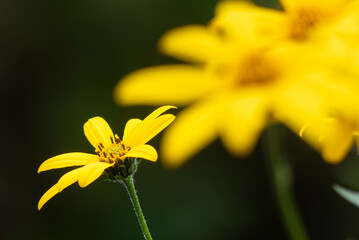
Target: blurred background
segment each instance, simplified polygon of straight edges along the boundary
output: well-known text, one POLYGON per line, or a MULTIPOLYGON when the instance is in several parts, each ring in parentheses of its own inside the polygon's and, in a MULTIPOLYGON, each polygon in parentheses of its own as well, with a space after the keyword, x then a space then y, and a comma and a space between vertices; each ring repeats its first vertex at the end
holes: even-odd
MULTIPOLYGON (((79 0, 75 1, 17 0, 1 0, 0 5, 0 101, 1 111, 0 210, 2 221, 0 228, 0 239, 142 239, 140 229, 125 190, 120 184, 109 183, 100 179, 84 189, 74 184, 49 201, 40 212, 36 209, 38 200, 68 169, 60 169, 37 174, 37 168, 46 159, 62 153, 78 151, 92 153, 93 149, 83 134, 83 125, 90 117, 103 116, 115 131, 121 136, 126 121, 131 118, 144 118, 156 107, 129 107, 117 106, 113 100, 112 92, 119 79, 129 72, 146 66, 169 63, 176 60, 158 54, 155 43, 163 33, 172 28, 188 24, 206 24, 212 17, 217 0, 79 0)), ((154 239, 205 239, 209 240, 260 239, 287 239, 273 200, 266 165, 265 155, 260 143, 252 155, 244 159, 235 159, 226 152, 220 141, 216 141, 177 170, 168 170, 163 167, 160 160, 155 163, 143 161, 136 175, 136 185, 144 212, 154 239)), ((287 130, 284 146, 290 157, 294 175, 294 193, 310 236, 314 239, 359 239, 359 210, 339 197, 332 189, 332 184, 337 183, 349 188, 359 190, 359 157, 353 152, 342 164, 334 166, 324 163, 318 154, 287 130)), ((278 7, 278 2, 262 0, 255 3, 265 6, 278 7)), ((158 149, 161 136, 149 142, 158 149)))

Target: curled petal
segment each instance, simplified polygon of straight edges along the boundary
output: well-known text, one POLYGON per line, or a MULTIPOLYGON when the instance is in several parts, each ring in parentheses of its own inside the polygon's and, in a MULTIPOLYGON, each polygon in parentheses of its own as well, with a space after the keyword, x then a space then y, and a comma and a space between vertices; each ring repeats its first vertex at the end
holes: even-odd
POLYGON ((146 143, 159 133, 170 124, 174 121, 175 117, 174 115, 170 114, 166 114, 159 117, 154 120, 153 121, 151 125, 148 125, 147 129, 144 129, 143 133, 139 137, 138 144, 144 144, 146 143))
POLYGON ((154 111, 149 115, 140 123, 137 124, 132 130, 130 135, 126 135, 123 140, 126 145, 133 147, 137 146, 142 145, 148 141, 170 124, 174 120, 174 116, 170 114, 162 115, 165 117, 157 117, 167 110, 173 108, 177 108, 174 106, 167 105, 159 108, 154 111))
POLYGON ((85 135, 91 144, 96 148, 102 143, 105 147, 107 147, 111 145, 111 138, 113 138, 113 133, 110 127, 106 121, 103 118, 99 117, 95 117, 90 119, 84 124, 84 131, 85 135))
POLYGON ((99 157, 97 155, 84 153, 76 152, 72 152, 74 153, 67 153, 56 156, 51 158, 47 160, 41 164, 38 170, 38 173, 48 170, 53 169, 75 166, 85 165, 90 163, 97 162, 99 161, 99 157))
POLYGON ((156 151, 155 148, 149 145, 139 145, 141 146, 137 146, 131 149, 124 157, 135 157, 144 159, 149 160, 154 162, 157 160, 158 156, 156 151))

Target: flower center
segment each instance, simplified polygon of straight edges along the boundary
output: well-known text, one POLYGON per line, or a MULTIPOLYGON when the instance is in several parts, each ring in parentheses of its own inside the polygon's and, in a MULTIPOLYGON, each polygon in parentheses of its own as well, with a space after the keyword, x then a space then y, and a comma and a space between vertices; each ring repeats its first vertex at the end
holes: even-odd
POLYGON ((116 133, 114 138, 111 135, 111 141, 112 145, 109 147, 105 148, 102 143, 99 144, 97 149, 95 150, 97 154, 100 158, 100 161, 111 163, 115 162, 124 161, 124 157, 123 157, 130 149, 130 147, 126 146, 120 139, 116 133))
POLYGON ((302 41, 306 39, 310 30, 316 26, 319 23, 325 19, 329 17, 330 13, 326 11, 323 11, 323 9, 309 8, 299 8, 293 13, 291 18, 289 21, 289 37, 294 40, 297 41, 302 41))
POLYGON ((267 84, 273 83, 278 76, 278 72, 271 61, 262 55, 256 54, 252 54, 254 55, 248 57, 245 61, 241 63, 238 74, 236 77, 235 85, 238 86, 264 85, 269 85, 267 84))

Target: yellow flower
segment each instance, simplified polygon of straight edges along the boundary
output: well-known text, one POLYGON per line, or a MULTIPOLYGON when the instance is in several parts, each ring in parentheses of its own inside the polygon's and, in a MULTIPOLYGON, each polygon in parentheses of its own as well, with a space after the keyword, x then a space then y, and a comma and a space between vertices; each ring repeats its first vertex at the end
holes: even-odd
POLYGON ((47 191, 41 198, 38 204, 39 211, 45 203, 55 195, 60 192, 65 188, 77 181, 80 187, 85 187, 94 181, 106 170, 111 174, 118 174, 120 166, 128 158, 138 158, 153 161, 157 161, 157 152, 152 146, 145 144, 170 124, 176 118, 171 114, 166 114, 159 116, 168 109, 176 107, 170 106, 164 106, 157 109, 143 120, 137 119, 130 119, 126 124, 122 140, 116 134, 114 135, 110 127, 104 119, 100 117, 95 117, 88 120, 84 125, 84 133, 89 141, 95 149, 96 154, 81 153, 77 152, 62 154, 49 159, 42 163, 38 170, 39 173, 43 171, 60 168, 75 166, 82 166, 63 175, 56 184, 47 191))
POLYGON ((165 53, 194 63, 193 65, 180 64, 150 67, 130 74, 120 81, 115 90, 115 98, 119 104, 159 104, 168 103, 178 105, 186 105, 192 103, 188 108, 181 112, 176 121, 166 132, 163 139, 163 162, 170 167, 177 167, 218 137, 220 137, 228 151, 236 156, 244 156, 250 153, 255 146, 263 128, 265 128, 276 105, 283 89, 297 81, 301 74, 296 67, 301 65, 297 63, 298 57, 291 56, 291 52, 267 49, 261 40, 255 41, 250 37, 245 36, 229 38, 209 26, 187 26, 170 31, 160 40, 160 45, 165 53))
MULTIPOLYGON (((326 57, 343 51, 343 41, 332 38, 327 42, 324 29, 330 29, 348 18, 355 26, 354 8, 359 10, 358 6, 343 0, 326 1, 292 0, 283 0, 284 11, 258 7, 248 2, 223 1, 218 5, 215 17, 208 26, 188 26, 169 31, 160 41, 160 49, 166 54, 191 63, 191 65, 179 64, 151 67, 131 73, 119 82, 115 90, 115 100, 121 104, 159 104, 168 103, 177 105, 188 106, 163 136, 163 162, 170 167, 177 167, 214 140, 220 137, 228 151, 236 156, 244 156, 253 150, 262 130, 272 121, 281 121, 298 134, 304 125, 318 126, 314 130, 306 132, 304 139, 321 152, 325 160, 333 163, 341 160, 352 143, 352 133, 344 135, 337 141, 330 140, 341 136, 322 123, 323 119, 336 118, 331 112, 338 112, 345 116, 339 119, 346 119, 341 126, 347 134, 348 124, 352 125, 359 117, 353 116, 359 112, 354 103, 349 96, 355 96, 354 90, 345 97, 345 89, 357 89, 349 83, 358 77, 341 76, 341 60, 336 56, 326 57), (318 135, 327 140, 318 141, 318 135)), ((352 26, 342 31, 348 33, 356 28, 352 26)), ((358 67, 350 65, 354 70, 358 67)), ((358 129, 354 126, 350 131, 358 129)))

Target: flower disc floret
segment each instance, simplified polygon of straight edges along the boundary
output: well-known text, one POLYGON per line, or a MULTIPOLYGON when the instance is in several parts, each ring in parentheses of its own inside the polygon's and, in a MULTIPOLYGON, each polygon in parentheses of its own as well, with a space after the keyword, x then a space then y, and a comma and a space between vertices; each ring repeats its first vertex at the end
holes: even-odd
POLYGON ((125 145, 120 139, 116 133, 115 137, 110 136, 110 140, 112 144, 112 145, 107 148, 104 148, 103 144, 101 143, 98 145, 96 151, 95 149, 96 154, 100 157, 100 161, 102 162, 106 162, 110 163, 119 162, 119 161, 123 162, 126 157, 125 155, 131 150, 131 147, 125 145))

